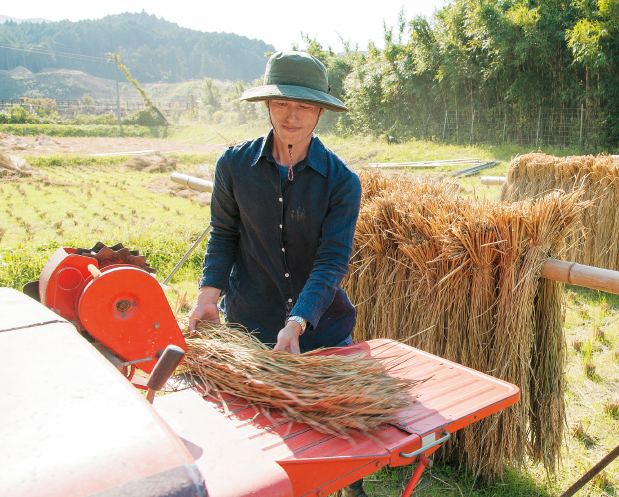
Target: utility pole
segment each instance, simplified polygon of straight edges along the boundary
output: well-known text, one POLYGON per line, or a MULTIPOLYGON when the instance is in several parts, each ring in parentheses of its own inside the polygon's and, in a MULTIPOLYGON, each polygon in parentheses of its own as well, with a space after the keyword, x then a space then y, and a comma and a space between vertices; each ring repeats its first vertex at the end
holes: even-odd
POLYGON ((120 131, 120 134, 122 137, 123 133, 121 118, 120 100, 119 93, 119 85, 117 73, 118 67, 117 62, 118 61, 114 60, 115 74, 116 87, 117 101, 117 113, 118 123, 120 131))

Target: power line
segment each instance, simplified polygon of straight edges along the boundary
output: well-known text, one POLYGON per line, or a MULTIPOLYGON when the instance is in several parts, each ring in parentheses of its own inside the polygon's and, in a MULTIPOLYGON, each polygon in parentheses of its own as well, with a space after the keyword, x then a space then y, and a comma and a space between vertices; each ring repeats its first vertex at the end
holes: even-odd
POLYGON ((47 51, 35 47, 29 48, 21 48, 0 44, 0 48, 18 51, 31 53, 35 53, 68 58, 86 60, 93 62, 99 62, 103 61, 107 62, 107 58, 100 57, 96 56, 90 56, 81 54, 77 54, 68 52, 54 52, 53 50, 47 51))
MULTIPOLYGON (((68 48, 69 49, 80 55, 93 56, 94 58, 94 49, 89 49, 85 47, 77 47, 54 41, 49 41, 48 43, 68 48), (89 54, 85 52, 92 52, 89 54), (74 51, 77 50, 77 52, 74 51)), ((98 53, 97 56, 101 57, 105 57, 105 53, 98 53)))

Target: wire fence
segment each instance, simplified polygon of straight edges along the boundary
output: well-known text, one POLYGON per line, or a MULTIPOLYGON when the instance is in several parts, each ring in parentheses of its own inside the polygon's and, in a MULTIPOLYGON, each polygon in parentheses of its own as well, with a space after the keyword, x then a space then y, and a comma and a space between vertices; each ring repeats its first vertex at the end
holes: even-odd
MULTIPOLYGON (((600 112, 596 109, 588 109, 583 105, 579 108, 531 108, 524 110, 517 107, 506 110, 479 110, 472 109, 439 111, 431 112, 426 116, 410 116, 392 127, 396 140, 399 128, 404 130, 403 135, 424 139, 430 139, 461 144, 486 143, 496 144, 509 143, 533 145, 537 148, 544 145, 563 146, 598 146, 606 143, 606 129, 600 112)), ((84 102, 79 100, 69 100, 55 99, 54 110, 64 118, 70 118, 79 114, 98 115, 106 113, 117 113, 117 103, 113 100, 84 102)), ((200 116, 200 103, 193 95, 169 100, 157 100, 153 102, 166 116, 200 116)), ((145 108, 143 100, 122 101, 120 107, 122 117, 145 108)), ((31 112, 36 113, 36 108, 28 108, 29 104, 9 99, 0 99, 0 112, 7 111, 12 107, 21 105, 31 112)))
POLYGON ((506 143, 533 144, 536 148, 543 145, 563 146, 578 145, 598 145, 603 143, 605 138, 605 126, 599 111, 582 107, 578 108, 544 109, 545 108, 531 109, 526 112, 516 109, 501 112, 468 110, 462 111, 446 111, 428 115, 423 124, 418 118, 411 128, 420 137, 458 143, 476 143, 481 142, 497 144, 506 143))

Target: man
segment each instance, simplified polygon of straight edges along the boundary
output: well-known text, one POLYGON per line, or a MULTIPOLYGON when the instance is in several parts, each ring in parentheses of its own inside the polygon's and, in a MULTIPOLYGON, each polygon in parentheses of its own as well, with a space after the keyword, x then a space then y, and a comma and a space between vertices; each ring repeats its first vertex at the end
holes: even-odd
POLYGON ((305 52, 278 52, 268 60, 263 86, 251 88, 242 95, 242 101, 265 101, 272 126, 269 135, 228 148, 217 160, 211 206, 212 230, 206 253, 197 301, 190 314, 190 328, 194 328, 197 321, 219 322, 218 298, 222 296, 220 307, 229 323, 236 323, 255 333, 261 341, 279 350, 296 354, 322 347, 340 346, 353 343, 350 336, 355 321, 355 311, 340 284, 348 269, 361 194, 360 181, 352 169, 322 144, 313 131, 325 110, 348 111, 343 102, 330 95, 326 70, 321 62, 305 52))
MULTIPOLYGON (((217 161, 211 203, 212 229, 205 257, 199 293, 190 315, 190 330, 200 321, 219 322, 218 298, 223 295, 220 305, 228 323, 236 323, 255 333, 262 342, 273 345, 275 350, 296 354, 318 348, 352 344, 351 333, 355 319, 355 310, 339 284, 348 270, 361 195, 360 181, 352 169, 336 155, 325 147, 313 133, 320 117, 326 109, 338 112, 348 110, 341 101, 330 95, 326 70, 320 61, 304 52, 278 52, 268 60, 263 86, 248 89, 240 99, 250 101, 265 101, 272 126, 269 135, 228 148, 217 161)), ((345 496, 364 497, 362 479, 343 490, 345 496)))

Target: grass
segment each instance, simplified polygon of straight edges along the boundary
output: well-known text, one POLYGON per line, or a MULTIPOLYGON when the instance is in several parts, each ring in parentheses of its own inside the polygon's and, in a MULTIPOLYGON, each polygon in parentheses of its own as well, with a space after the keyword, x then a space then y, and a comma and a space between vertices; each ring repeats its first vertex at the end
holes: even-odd
MULTIPOLYGON (((76 183, 84 186, 45 186, 41 183, 0 183, 0 233, 6 230, 0 241, 0 286, 19 288, 26 282, 37 278, 50 255, 60 246, 92 246, 98 239, 110 244, 120 241, 145 253, 150 264, 158 270, 158 279, 162 280, 207 225, 210 214, 208 207, 200 207, 187 200, 150 192, 146 187, 151 180, 168 175, 138 173, 120 167, 125 157, 92 157, 73 155, 27 157, 28 162, 57 182, 76 183)), ((568 425, 581 425, 573 434, 567 433, 562 453, 563 462, 557 473, 549 477, 540 466, 528 464, 521 473, 508 469, 503 480, 488 484, 457 465, 437 462, 432 469, 426 471, 414 495, 425 496, 556 496, 574 482, 619 442, 619 427, 613 406, 619 394, 619 296, 569 286, 565 290, 565 332, 568 345, 580 341, 580 350, 567 346, 567 389, 568 425), (596 366, 596 378, 587 378, 583 368, 583 356, 586 342, 591 342, 591 357, 596 366), (605 334, 594 337, 594 328, 605 334)), ((510 157, 530 150, 522 147, 461 147, 420 141, 391 145, 372 139, 351 137, 345 139, 330 135, 321 136, 322 141, 356 167, 371 161, 395 161, 467 157, 500 160, 500 166, 481 174, 505 174, 510 157)), ((369 496, 400 495, 414 468, 383 469, 367 478, 365 487, 369 496)), ((187 292, 190 302, 195 296, 205 244, 198 248, 173 280, 173 286, 187 292)), ((619 460, 606 467, 604 488, 590 484, 577 495, 590 496, 619 496, 619 460)), ((176 141, 213 136, 214 127, 176 127, 169 138, 176 141)), ((179 169, 189 170, 203 162, 214 163, 219 152, 208 154, 173 154, 180 160, 179 169)), ((262 134, 266 129, 241 128, 216 129, 227 138, 239 140, 262 134)), ((475 189, 490 197, 496 197, 499 187, 480 187, 479 175, 459 181, 469 191, 475 189)), ((569 155, 578 151, 547 149, 548 154, 569 155)))
POLYGON ((76 125, 54 124, 0 124, 0 133, 5 133, 23 136, 42 134, 59 137, 117 137, 121 136, 130 137, 157 137, 164 136, 165 132, 165 128, 161 127, 151 127, 132 125, 127 125, 123 126, 123 134, 121 135, 118 126, 97 124, 98 125, 76 125))
MULTIPOLYGON (((448 496, 459 497, 463 496, 480 497, 547 496, 554 495, 543 483, 537 482, 532 474, 520 474, 516 471, 512 470, 507 471, 503 481, 490 484, 485 484, 473 474, 456 465, 437 462, 432 467, 426 469, 413 494, 417 496, 437 497, 448 496)), ((393 469, 384 468, 364 480, 364 489, 369 496, 399 497, 411 476, 415 467, 405 466, 393 469)))

